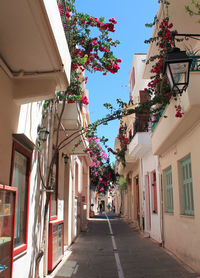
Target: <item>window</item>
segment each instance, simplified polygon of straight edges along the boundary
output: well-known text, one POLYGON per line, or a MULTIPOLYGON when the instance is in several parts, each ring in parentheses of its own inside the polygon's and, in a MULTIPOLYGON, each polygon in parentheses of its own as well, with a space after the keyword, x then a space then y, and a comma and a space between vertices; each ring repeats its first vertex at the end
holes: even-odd
POLYGON ((18 143, 13 141, 13 148, 11 168, 11 185, 17 188, 16 216, 15 225, 14 246, 15 250, 14 251, 14 255, 26 250, 27 246, 28 224, 28 219, 29 197, 29 186, 30 174, 31 164, 32 152, 27 149, 18 143))
POLYGON ((193 194, 192 172, 191 165, 191 159, 190 155, 180 161, 181 175, 181 190, 182 194, 181 198, 182 202, 182 212, 186 215, 194 215, 194 211, 193 194))
POLYGON ((172 170, 171 166, 169 167, 164 171, 165 187, 165 208, 166 212, 171 213, 172 213, 174 209, 173 204, 173 194, 172 177, 172 170))
POLYGON ((52 194, 51 193, 50 206, 50 220, 54 220, 57 219, 57 214, 58 196, 58 163, 59 155, 57 154, 54 161, 52 170, 51 181, 53 189, 54 190, 52 194))
POLYGON ((75 196, 78 197, 79 191, 79 167, 78 163, 75 163, 76 167, 75 165, 75 196))
POLYGON ((157 187, 156 176, 156 172, 154 171, 152 175, 152 179, 153 193, 153 213, 157 213, 156 214, 158 213, 157 202, 157 187))

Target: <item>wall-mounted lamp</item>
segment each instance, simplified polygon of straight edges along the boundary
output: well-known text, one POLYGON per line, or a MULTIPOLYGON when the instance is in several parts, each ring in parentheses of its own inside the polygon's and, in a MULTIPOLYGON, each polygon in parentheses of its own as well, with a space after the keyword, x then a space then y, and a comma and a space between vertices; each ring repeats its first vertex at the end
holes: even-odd
POLYGON ((181 51, 180 49, 175 47, 168 53, 165 61, 164 68, 164 74, 166 73, 167 76, 171 87, 172 91, 178 91, 181 95, 183 91, 187 89, 189 83, 189 79, 190 67, 192 62, 192 58, 189 58, 186 53, 186 51, 181 51))
MULTIPOLYGON (((164 73, 166 73, 172 90, 177 91, 178 91, 181 95, 183 91, 187 89, 189 82, 189 75, 193 59, 189 57, 186 53, 186 51, 181 51, 178 47, 174 47, 167 55, 164 66, 164 73)), ((180 34, 176 32, 172 32, 172 39, 175 43, 175 37, 185 37, 186 40, 190 39, 188 38, 199 40, 200 34, 180 34)))
POLYGON ((41 127, 43 126, 38 125, 37 132, 40 137, 40 138, 44 143, 47 139, 47 135, 49 135, 49 131, 47 131, 46 127, 41 127))
POLYGON ((62 157, 64 158, 64 163, 67 164, 69 159, 69 156, 66 154, 62 153, 62 157))

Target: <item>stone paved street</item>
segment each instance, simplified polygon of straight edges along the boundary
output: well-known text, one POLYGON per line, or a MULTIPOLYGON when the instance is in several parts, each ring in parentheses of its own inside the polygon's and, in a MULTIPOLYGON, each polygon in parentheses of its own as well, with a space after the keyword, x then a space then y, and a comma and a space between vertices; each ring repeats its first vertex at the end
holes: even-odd
POLYGON ((67 261, 57 273, 55 277, 60 278, 72 277, 73 278, 155 278, 181 278, 200 277, 199 275, 181 263, 173 256, 167 253, 164 249, 148 238, 144 238, 137 230, 132 228, 120 218, 115 218, 111 217, 110 221, 113 233, 113 237, 116 244, 116 248, 113 248, 113 243, 111 239, 112 235, 110 232, 108 222, 105 217, 104 219, 98 218, 89 222, 89 231, 81 234, 71 248, 72 253, 67 261), (117 257, 119 257, 119 261, 116 263, 117 257), (122 268, 122 272, 120 272, 120 267, 122 268))

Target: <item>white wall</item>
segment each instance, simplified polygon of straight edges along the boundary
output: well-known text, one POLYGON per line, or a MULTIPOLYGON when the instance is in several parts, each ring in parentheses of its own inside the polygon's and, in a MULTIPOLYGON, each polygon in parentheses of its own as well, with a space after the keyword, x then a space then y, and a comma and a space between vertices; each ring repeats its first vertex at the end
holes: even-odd
POLYGON ((139 91, 144 89, 147 85, 149 81, 150 80, 144 80, 143 78, 143 74, 146 63, 146 54, 135 54, 133 60, 133 65, 135 72, 135 85, 131 94, 133 97, 134 98, 138 98, 139 96, 139 91))
MULTIPOLYGON (((158 168, 158 160, 157 156, 154 156, 150 151, 142 158, 143 172, 142 178, 143 180, 143 190, 145 193, 145 183, 148 182, 144 179, 147 174, 149 177, 150 198, 150 206, 151 224, 151 228, 149 232, 150 232, 150 236, 154 239, 159 242, 161 242, 161 218, 160 209, 161 211, 160 204, 160 189, 159 191, 160 185, 159 181, 158 168), (157 205, 158 213, 153 213, 153 189, 151 185, 151 175, 153 171, 156 171, 157 191, 157 205)), ((144 211, 146 211, 146 210, 147 203, 145 199, 144 204, 145 204, 144 211)), ((145 215, 145 221, 147 224, 147 215, 145 215)))
MULTIPOLYGON (((29 277, 33 277, 35 269, 35 257, 37 254, 36 252, 42 239, 43 221, 42 213, 45 201, 44 194, 42 194, 40 180, 38 173, 37 151, 35 147, 32 156, 32 164, 30 184, 29 206, 28 231, 28 245, 27 250, 21 253, 14 258, 13 269, 13 278, 23 277, 25 278, 29 277)), ((37 127, 41 120, 42 116, 42 103, 36 103, 25 104, 20 107, 20 111, 18 124, 17 133, 24 133, 35 145, 37 136, 37 127)), ((47 158, 48 154, 45 147, 45 142, 42 151, 43 155, 47 158)), ((44 171, 41 172, 45 175, 44 171)))

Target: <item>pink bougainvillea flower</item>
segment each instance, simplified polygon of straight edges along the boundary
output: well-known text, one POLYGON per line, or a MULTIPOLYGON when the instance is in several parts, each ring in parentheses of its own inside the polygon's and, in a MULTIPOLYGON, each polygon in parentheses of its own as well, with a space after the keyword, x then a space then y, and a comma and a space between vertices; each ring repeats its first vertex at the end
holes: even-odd
POLYGON ((81 99, 82 103, 86 105, 90 104, 89 103, 88 98, 86 96, 82 96, 81 99))
POLYGON ((114 24, 118 23, 117 22, 114 18, 110 18, 109 21, 110 22, 114 24))

